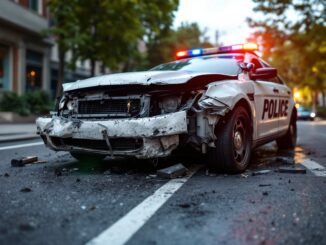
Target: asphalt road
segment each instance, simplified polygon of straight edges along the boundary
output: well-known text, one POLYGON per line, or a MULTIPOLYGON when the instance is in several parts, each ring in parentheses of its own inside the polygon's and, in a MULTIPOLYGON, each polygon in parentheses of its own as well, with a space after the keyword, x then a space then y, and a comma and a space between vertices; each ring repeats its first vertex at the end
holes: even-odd
MULTIPOLYGON (((105 161, 101 163, 82 163, 75 160, 66 153, 55 153, 38 144, 39 140, 4 143, 0 145, 0 244, 87 244, 168 244, 326 244, 326 171, 322 168, 326 166, 326 122, 299 122, 299 142, 295 151, 277 151, 274 143, 261 147, 255 151, 249 170, 241 175, 227 175, 210 173, 203 167, 196 171, 196 167, 205 163, 197 159, 190 159, 192 164, 188 166, 194 175, 170 181, 156 176, 154 168, 149 166, 143 161, 105 161), (19 168, 10 167, 12 157, 36 155, 47 163, 32 164, 19 168), (297 164, 302 163, 307 170, 306 174, 276 172, 280 167, 289 166, 293 160, 297 164), (255 175, 259 170, 272 170, 262 175, 255 175)), ((162 163, 161 167, 173 163, 172 160, 162 163)))

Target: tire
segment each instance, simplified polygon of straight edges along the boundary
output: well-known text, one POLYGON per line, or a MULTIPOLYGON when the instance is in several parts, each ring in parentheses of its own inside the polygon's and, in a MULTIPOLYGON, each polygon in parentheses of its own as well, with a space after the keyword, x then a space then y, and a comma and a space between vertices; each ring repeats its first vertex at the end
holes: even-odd
POLYGON ((209 164, 211 169, 216 170, 220 170, 225 171, 229 173, 240 173, 244 171, 249 164, 251 154, 252 142, 252 138, 251 121, 248 113, 246 109, 242 106, 237 106, 233 111, 226 119, 225 123, 217 126, 216 135, 217 139, 215 142, 216 148, 212 148, 209 154, 209 164))
POLYGON ((296 146, 297 136, 297 129, 296 118, 292 115, 288 130, 286 134, 287 135, 285 135, 281 137, 276 140, 277 145, 280 150, 287 149, 292 149, 296 146))
POLYGON ((90 162, 88 161, 95 162, 99 162, 103 160, 106 156, 106 155, 97 154, 91 153, 72 152, 70 152, 71 156, 78 160, 78 161, 85 162, 90 162))

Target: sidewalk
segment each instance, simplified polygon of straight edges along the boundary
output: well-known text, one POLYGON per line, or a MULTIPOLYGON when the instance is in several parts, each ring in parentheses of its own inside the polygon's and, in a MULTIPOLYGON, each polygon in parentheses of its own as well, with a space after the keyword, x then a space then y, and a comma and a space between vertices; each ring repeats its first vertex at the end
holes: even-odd
POLYGON ((0 143, 14 141, 25 140, 37 138, 40 136, 36 134, 36 127, 35 123, 30 123, 26 124, 0 124, 0 143))

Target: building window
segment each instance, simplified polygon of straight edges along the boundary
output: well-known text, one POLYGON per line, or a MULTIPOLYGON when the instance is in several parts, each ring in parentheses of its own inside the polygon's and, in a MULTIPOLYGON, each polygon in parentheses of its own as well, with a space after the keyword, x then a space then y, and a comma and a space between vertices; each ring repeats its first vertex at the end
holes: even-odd
POLYGON ((43 55, 40 53, 34 51, 28 50, 26 52, 26 91, 31 91, 37 89, 41 89, 42 87, 42 79, 43 59, 43 55))
POLYGON ((9 76, 10 69, 9 64, 9 47, 1 45, 0 46, 0 90, 8 90, 9 88, 9 81, 10 75, 9 76))
POLYGON ((39 5, 38 0, 29 0, 28 3, 28 8, 36 12, 40 11, 39 10, 39 5))

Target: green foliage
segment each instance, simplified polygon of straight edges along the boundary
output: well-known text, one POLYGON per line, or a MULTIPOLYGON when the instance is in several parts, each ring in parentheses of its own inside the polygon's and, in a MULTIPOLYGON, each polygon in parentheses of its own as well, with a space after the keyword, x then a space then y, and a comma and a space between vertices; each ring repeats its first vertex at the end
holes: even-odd
POLYGON ((46 92, 39 90, 34 90, 36 91, 29 92, 19 97, 15 92, 4 92, 0 98, 0 111, 15 112, 21 115, 28 115, 32 114, 36 115, 48 113, 53 107, 53 103, 49 96, 46 92))
POLYGON ((123 63, 128 63, 128 65, 139 58, 138 44, 143 40, 146 42, 155 39, 164 29, 168 29, 172 24, 174 13, 179 3, 179 0, 154 0, 150 1, 132 0, 74 0, 70 1, 60 0, 49 0, 49 5, 50 11, 55 19, 55 25, 48 30, 46 34, 52 34, 56 36, 59 46, 62 46, 64 51, 70 50, 74 51, 71 64, 72 69, 77 59, 84 60, 90 59, 94 69, 94 61, 101 61, 106 66, 114 70, 119 69, 123 63))
POLYGON ((160 35, 155 38, 148 43, 148 59, 149 63, 148 66, 152 67, 156 65, 170 61, 174 58, 177 51, 194 48, 200 48, 212 47, 212 44, 208 43, 208 39, 205 35, 205 30, 200 29, 197 23, 182 23, 181 26, 174 30, 167 29, 162 31, 160 35))
POLYGON ((255 0, 256 5, 254 10, 263 14, 264 18, 261 20, 248 19, 249 25, 257 30, 251 39, 260 43, 263 48, 263 55, 266 60, 279 69, 281 75, 289 82, 291 86, 302 87, 307 86, 316 91, 326 89, 326 5, 325 0, 255 0), (289 18, 289 14, 294 17, 289 18))
POLYGON ((28 113, 26 110, 25 106, 24 108, 24 103, 21 97, 20 97, 14 92, 6 92, 2 94, 1 93, 0 104, 0 111, 10 112, 14 112, 18 113, 22 115, 27 115, 28 113))

